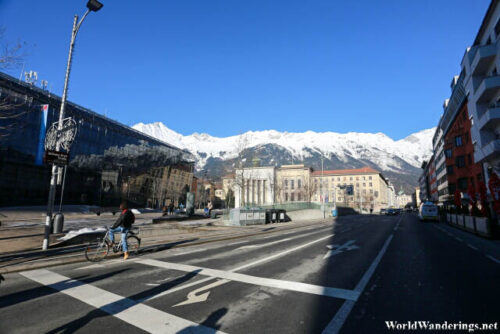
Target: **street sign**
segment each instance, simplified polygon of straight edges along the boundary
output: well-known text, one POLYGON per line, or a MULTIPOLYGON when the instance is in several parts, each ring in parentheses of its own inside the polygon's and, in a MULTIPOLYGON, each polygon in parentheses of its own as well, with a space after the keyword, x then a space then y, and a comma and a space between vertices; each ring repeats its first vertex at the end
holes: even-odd
POLYGON ((70 148, 76 136, 77 129, 77 125, 75 121, 70 117, 63 120, 61 129, 59 129, 59 122, 54 122, 50 128, 47 132, 45 140, 45 149, 53 151, 57 149, 57 145, 58 143, 63 150, 69 151, 70 148))
POLYGON ((44 159, 45 163, 49 163, 61 166, 64 166, 68 164, 69 158, 69 154, 64 152, 59 152, 50 150, 46 150, 45 153, 44 159))

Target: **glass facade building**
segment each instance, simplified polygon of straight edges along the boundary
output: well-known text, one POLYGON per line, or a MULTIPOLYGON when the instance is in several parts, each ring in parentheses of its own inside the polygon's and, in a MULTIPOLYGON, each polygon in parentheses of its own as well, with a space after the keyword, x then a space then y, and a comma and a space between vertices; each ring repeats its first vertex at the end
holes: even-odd
MULTIPOLYGON (((65 110, 65 117, 71 117, 75 120, 77 127, 76 137, 69 151, 69 161, 65 175, 64 203, 104 206, 117 206, 122 199, 126 199, 136 206, 163 206, 166 199, 160 195, 168 193, 168 189, 160 189, 168 186, 169 182, 158 182, 159 177, 164 179, 170 175, 173 168, 180 168, 193 172, 194 158, 190 153, 156 139, 78 105, 67 102, 65 110)), ((51 166, 42 160, 46 130, 59 119, 60 97, 0 72, 0 206, 42 205, 47 203, 51 166)), ((60 167, 61 175, 65 174, 64 169, 60 167)))

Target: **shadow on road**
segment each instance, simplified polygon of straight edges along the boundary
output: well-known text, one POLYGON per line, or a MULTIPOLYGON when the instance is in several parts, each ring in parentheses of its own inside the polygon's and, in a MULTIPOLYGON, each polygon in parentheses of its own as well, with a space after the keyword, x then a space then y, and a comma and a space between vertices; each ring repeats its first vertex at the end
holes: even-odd
POLYGON ((209 334, 210 333, 214 333, 221 328, 221 324, 218 324, 218 321, 227 313, 228 309, 226 308, 221 308, 216 311, 210 314, 211 315, 197 326, 191 326, 177 332, 176 334, 189 334, 201 332, 209 334))
MULTIPOLYGON (((176 286, 196 276, 200 270, 195 270, 195 271, 187 273, 183 276, 172 281, 167 282, 161 285, 136 294, 128 297, 126 297, 93 310, 89 312, 84 316, 67 323, 48 332, 52 334, 59 333, 73 333, 80 329, 93 320, 99 318, 120 313, 136 305, 140 304, 143 299, 160 293, 176 286)), ((227 311, 226 309, 223 314, 219 315, 221 313, 213 314, 209 318, 204 321, 214 323, 216 323, 218 319, 224 315, 227 311)), ((53 293, 59 292, 57 290, 49 289, 53 293)), ((85 280, 86 284, 91 280, 85 280)))
POLYGON ((59 292, 59 291, 71 288, 80 284, 78 281, 82 281, 86 283, 91 283, 112 277, 122 273, 130 269, 125 268, 101 275, 96 276, 87 278, 88 275, 81 276, 74 278, 58 283, 58 289, 54 289, 49 286, 39 286, 31 289, 25 290, 7 295, 3 296, 0 300, 0 309, 14 305, 24 302, 51 295, 59 292), (65 285, 63 289, 60 288, 61 285, 65 285))

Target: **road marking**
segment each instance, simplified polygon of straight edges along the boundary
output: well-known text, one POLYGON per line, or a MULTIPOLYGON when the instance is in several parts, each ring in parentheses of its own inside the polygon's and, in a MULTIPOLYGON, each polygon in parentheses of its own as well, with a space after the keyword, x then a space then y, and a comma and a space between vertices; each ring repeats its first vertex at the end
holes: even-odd
MULTIPOLYGON (((170 333, 190 329, 194 332, 200 332, 213 333, 215 330, 154 308, 99 288, 44 269, 22 272, 20 274, 27 278, 65 294, 103 311, 125 322, 150 333, 170 333)), ((219 334, 224 332, 217 331, 219 334)))
POLYGON ((458 237, 454 237, 457 241, 461 242, 464 240, 458 237))
POLYGON ((229 282, 229 280, 222 279, 202 287, 190 292, 187 296, 186 300, 182 302, 172 306, 173 307, 174 307, 191 304, 201 302, 203 302, 207 300, 210 293, 210 291, 207 291, 207 292, 200 295, 197 295, 199 292, 211 289, 229 282))
POLYGON ((468 243, 467 246, 472 249, 477 251, 478 249, 478 248, 468 243))
POLYGON ((228 246, 240 244, 245 243, 250 241, 246 240, 245 241, 241 241, 228 244, 226 245, 228 246))
POLYGON ((261 239, 266 239, 276 237, 276 235, 272 235, 264 237, 261 239))
MULTIPOLYGON (((335 334, 339 332, 354 306, 356 300, 346 300, 326 327, 322 333, 325 334, 335 334)), ((379 263, 386 251, 393 237, 392 233, 387 239, 378 254, 357 285, 354 290, 361 295, 368 282, 376 269, 379 263)))
POLYGON ((208 250, 205 248, 201 248, 203 249, 196 249, 183 252, 174 254, 171 255, 173 256, 177 256, 189 254, 203 251, 208 250))
MULTIPOLYGON (((238 267, 229 271, 234 272, 258 265, 259 264, 270 261, 282 256, 309 246, 322 241, 326 239, 334 236, 336 234, 331 234, 315 240, 301 245, 278 253, 238 267)), ((203 283, 209 281, 213 279, 213 277, 209 277, 191 283, 176 287, 165 291, 157 295, 150 297, 145 298, 144 301, 158 298, 171 293, 203 283)), ((138 259, 137 262, 142 263, 147 265, 149 263, 144 263, 142 259, 138 259)), ((157 261, 154 265, 155 266, 162 263, 161 261, 157 261)))
POLYGON ((283 242, 288 241, 293 239, 291 238, 287 238, 263 244, 258 244, 243 246, 236 249, 236 250, 245 249, 249 249, 256 248, 265 247, 283 242))
MULTIPOLYGON (((351 300, 356 300, 359 296, 360 292, 352 290, 342 289, 322 286, 305 283, 282 280, 267 278, 253 276, 234 272, 235 271, 226 271, 195 266, 161 261, 150 259, 145 259, 139 262, 142 264, 173 270, 177 270, 185 272, 196 272, 200 275, 204 275, 224 279, 228 281, 235 281, 255 285, 280 289, 326 296, 351 300)), ((205 290, 206 286, 200 289, 205 290)))
POLYGON ((325 259, 336 255, 344 252, 345 251, 354 250, 360 248, 356 245, 354 245, 355 241, 356 240, 350 240, 348 241, 342 245, 327 245, 326 247, 330 249, 324 256, 323 259, 325 259))
POLYGON ((494 257, 490 255, 486 255, 486 257, 487 257, 498 264, 500 264, 500 260, 499 260, 494 257))

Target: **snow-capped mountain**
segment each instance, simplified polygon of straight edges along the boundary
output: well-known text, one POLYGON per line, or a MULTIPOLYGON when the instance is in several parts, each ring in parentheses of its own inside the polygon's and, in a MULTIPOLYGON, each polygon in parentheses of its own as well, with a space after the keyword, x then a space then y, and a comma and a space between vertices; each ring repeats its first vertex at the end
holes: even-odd
POLYGON ((311 131, 300 133, 279 132, 274 130, 260 131, 250 131, 240 135, 222 138, 214 137, 204 133, 185 136, 173 131, 160 122, 148 124, 138 123, 133 128, 180 148, 188 150, 194 154, 197 159, 196 166, 198 170, 204 169, 217 175, 221 175, 231 169, 231 164, 241 151, 250 161, 253 156, 258 156, 265 165, 278 165, 290 163, 304 163, 315 168, 321 167, 318 164, 323 154, 325 168, 355 168, 365 165, 371 166, 396 179, 406 178, 404 182, 394 182, 407 187, 416 185, 421 163, 432 155, 432 137, 436 128, 427 129, 410 135, 403 139, 396 141, 382 133, 361 133, 351 132, 343 134, 332 132, 325 132, 319 133, 311 131))

